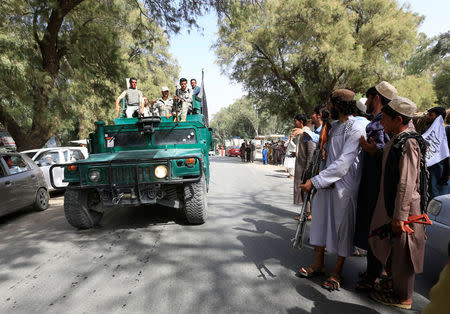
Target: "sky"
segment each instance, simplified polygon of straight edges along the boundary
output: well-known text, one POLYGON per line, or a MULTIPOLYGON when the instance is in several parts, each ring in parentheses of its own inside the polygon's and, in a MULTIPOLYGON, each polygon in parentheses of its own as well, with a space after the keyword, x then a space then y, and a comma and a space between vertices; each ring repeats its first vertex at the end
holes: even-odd
MULTIPOLYGON (((216 57, 214 51, 211 46, 215 43, 218 29, 216 21, 216 15, 213 13, 208 15, 198 18, 197 22, 200 27, 200 30, 193 29, 189 32, 185 29, 177 35, 172 35, 170 39, 171 44, 170 49, 171 54, 177 59, 180 67, 180 76, 187 79, 196 78, 198 83, 201 84, 201 75, 202 67, 205 71, 205 89, 208 102, 209 119, 223 107, 227 106, 246 94, 241 84, 231 81, 226 75, 221 73, 220 67, 216 62, 216 57)), ((425 19, 419 29, 420 32, 424 32, 427 36, 431 37, 450 30, 450 20, 447 13, 450 12, 450 1, 446 0, 408 0, 406 1, 399 1, 400 4, 409 3, 411 10, 425 16, 425 19)))

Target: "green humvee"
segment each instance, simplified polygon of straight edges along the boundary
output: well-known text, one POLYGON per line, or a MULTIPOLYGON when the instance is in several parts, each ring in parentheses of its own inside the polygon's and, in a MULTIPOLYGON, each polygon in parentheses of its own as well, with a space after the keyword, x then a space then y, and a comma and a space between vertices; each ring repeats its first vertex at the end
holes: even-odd
POLYGON ((114 119, 114 125, 107 125, 102 121, 95 122, 96 129, 88 138, 90 158, 66 165, 55 165, 51 167, 64 167, 64 181, 69 183, 64 196, 64 209, 66 218, 72 226, 82 229, 90 228, 99 223, 106 207, 125 206, 136 206, 144 204, 159 204, 179 209, 190 224, 203 224, 207 216, 207 204, 206 195, 209 184, 209 152, 212 140, 212 130, 204 125, 202 114, 188 115, 186 122, 176 122, 165 117, 127 118, 114 119))

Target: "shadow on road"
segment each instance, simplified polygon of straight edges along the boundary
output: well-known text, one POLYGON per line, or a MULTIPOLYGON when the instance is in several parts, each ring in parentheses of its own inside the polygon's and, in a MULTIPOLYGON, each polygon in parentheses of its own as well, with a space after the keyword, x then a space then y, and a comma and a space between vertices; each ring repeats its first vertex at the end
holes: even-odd
POLYGON ((296 285, 296 291, 304 298, 313 301, 314 305, 310 311, 306 311, 298 307, 292 308, 287 309, 286 312, 290 314, 298 314, 302 313, 321 314, 326 313, 341 314, 339 313, 345 314, 349 313, 356 314, 360 313, 363 314, 379 313, 379 312, 369 307, 356 304, 352 303, 348 303, 331 300, 328 298, 321 292, 312 287, 308 287, 304 285, 296 285))
POLYGON ((147 205, 136 207, 123 207, 107 209, 103 218, 102 219, 100 229, 108 230, 135 228, 133 229, 144 228, 155 225, 166 224, 172 224, 187 225, 186 220, 182 217, 181 213, 177 211, 177 209, 161 206, 147 205))

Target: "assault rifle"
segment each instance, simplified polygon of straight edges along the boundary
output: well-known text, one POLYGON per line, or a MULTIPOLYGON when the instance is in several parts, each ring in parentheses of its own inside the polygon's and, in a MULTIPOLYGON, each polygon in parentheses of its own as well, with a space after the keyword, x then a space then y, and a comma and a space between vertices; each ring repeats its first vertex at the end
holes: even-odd
MULTIPOLYGON (((427 225, 432 225, 432 221, 429 218, 427 214, 423 214, 419 215, 415 215, 408 217, 408 221, 404 221, 404 228, 406 232, 410 235, 415 231, 409 227, 409 224, 416 223, 427 225)), ((369 236, 370 237, 378 236, 381 239, 389 238, 392 239, 396 236, 392 229, 392 225, 390 221, 389 223, 383 225, 373 230, 372 231, 369 236)))
MULTIPOLYGON (((318 147, 314 150, 312 159, 302 174, 301 180, 303 184, 310 179, 319 173, 321 163, 325 158, 324 144, 325 144, 327 140, 328 132, 330 125, 324 121, 320 136, 318 147)), ((308 214, 306 208, 307 210, 307 205, 311 202, 311 198, 315 190, 314 187, 305 195, 301 209, 299 215, 299 219, 296 231, 295 236, 291 241, 293 242, 293 247, 301 249, 303 246, 303 242, 304 236, 306 229, 306 223, 308 214)))

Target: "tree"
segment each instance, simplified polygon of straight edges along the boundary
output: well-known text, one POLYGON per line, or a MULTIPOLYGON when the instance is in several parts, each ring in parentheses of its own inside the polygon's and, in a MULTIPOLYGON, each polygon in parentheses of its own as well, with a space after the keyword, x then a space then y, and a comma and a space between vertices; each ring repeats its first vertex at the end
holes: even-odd
POLYGON ((410 99, 417 104, 418 110, 424 111, 429 108, 433 107, 437 99, 435 91, 434 91, 431 77, 426 73, 420 75, 408 75, 401 78, 393 82, 400 95, 406 97, 410 99))
MULTIPOLYGON (((195 17, 214 6, 220 10, 225 8, 226 2, 186 0, 173 1, 155 0, 144 0, 145 7, 139 1, 51 0, 2 0, 0 4, 0 67, 3 75, 0 79, 0 122, 6 126, 15 139, 20 149, 41 147, 50 136, 61 127, 64 120, 69 122, 63 129, 80 128, 82 135, 86 133, 84 122, 93 118, 89 110, 93 110, 97 116, 106 118, 110 115, 109 111, 110 103, 106 104, 106 97, 118 89, 120 79, 128 69, 127 63, 137 64, 134 69, 138 71, 137 65, 145 65, 144 70, 153 69, 155 64, 162 63, 173 70, 173 65, 167 63, 167 54, 160 58, 152 46, 155 41, 173 31, 178 31, 183 24, 195 25, 195 17), (127 24, 130 20, 128 15, 133 9, 138 10, 137 24, 127 24), (130 37, 138 40, 130 45, 127 57, 122 49, 124 44, 130 44, 130 37), (118 36, 128 26, 129 39, 118 36), (153 25, 166 27, 167 34, 155 29, 153 25), (148 52, 154 52, 153 57, 148 59, 148 52)), ((149 90, 153 88, 152 78, 147 82, 149 90)))
POLYGON ((446 108, 450 108, 450 60, 448 57, 438 69, 433 80, 434 84, 434 88, 438 99, 438 103, 446 108))
POLYGON ((421 19, 403 7, 399 8, 396 1, 386 0, 321 1, 299 0, 275 0, 250 4, 240 1, 231 1, 229 10, 220 21, 219 38, 215 46, 215 51, 224 70, 228 70, 232 78, 241 83, 255 97, 272 95, 273 105, 281 112, 297 112, 299 107, 309 113, 313 106, 325 102, 332 91, 338 87, 344 87, 356 90, 365 90, 383 79, 390 80, 399 74, 402 63, 409 58, 417 41, 417 28, 421 19))
POLYGON ((275 133, 286 132, 290 126, 277 116, 270 113, 266 110, 259 108, 263 102, 252 97, 246 96, 239 99, 227 107, 223 108, 217 113, 214 116, 210 124, 214 129, 214 135, 222 143, 228 138, 238 136, 246 139, 250 139, 262 134, 271 134, 275 133))

